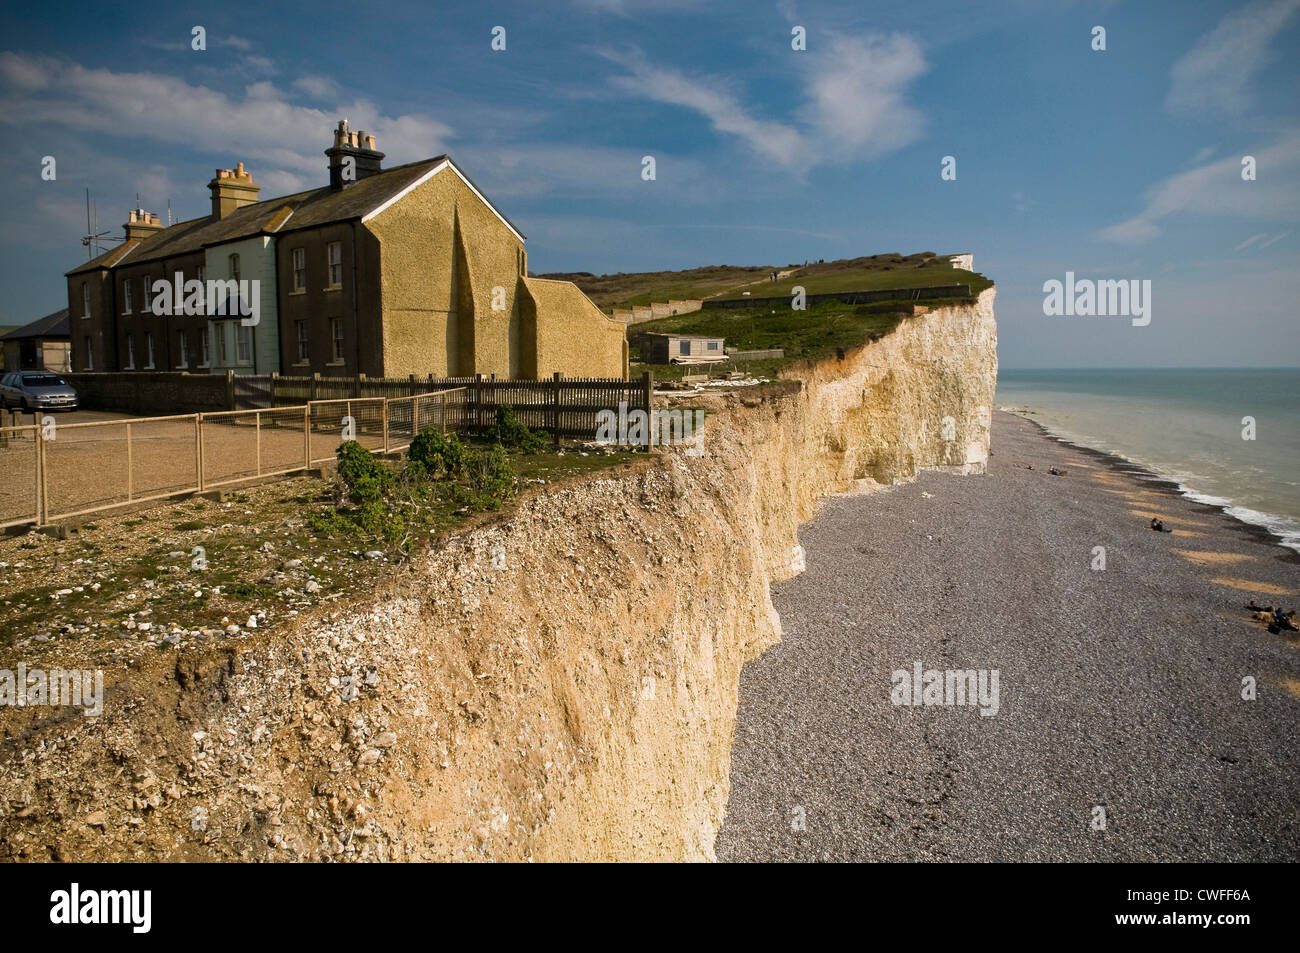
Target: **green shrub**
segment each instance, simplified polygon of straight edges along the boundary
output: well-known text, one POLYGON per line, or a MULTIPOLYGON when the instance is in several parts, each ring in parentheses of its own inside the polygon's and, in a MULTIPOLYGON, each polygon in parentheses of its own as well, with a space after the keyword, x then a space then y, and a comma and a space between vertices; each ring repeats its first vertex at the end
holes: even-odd
POLYGON ((412 465, 422 468, 428 475, 435 476, 442 473, 453 474, 460 473, 464 460, 465 449, 455 434, 445 435, 431 427, 426 427, 419 432, 412 441, 408 451, 408 459, 412 465))
POLYGON ((337 477, 340 503, 350 501, 363 507, 369 504, 381 503, 392 484, 392 472, 369 451, 355 441, 346 441, 337 449, 337 477))
POLYGON ((515 476, 507 453, 501 445, 493 445, 483 450, 473 447, 465 448, 463 471, 465 483, 457 487, 457 501, 475 511, 496 510, 515 494, 515 476))
POLYGON ((528 454, 540 452, 546 447, 548 437, 543 433, 532 430, 520 422, 509 405, 502 405, 497 408, 495 425, 490 434, 501 446, 516 449, 528 454))

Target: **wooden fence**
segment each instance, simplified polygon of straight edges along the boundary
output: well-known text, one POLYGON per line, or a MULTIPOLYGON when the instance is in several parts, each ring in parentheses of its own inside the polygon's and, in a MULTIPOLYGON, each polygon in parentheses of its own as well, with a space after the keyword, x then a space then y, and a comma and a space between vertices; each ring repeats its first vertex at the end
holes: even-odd
POLYGON ((344 378, 266 376, 236 378, 236 398, 238 407, 272 407, 320 400, 394 398, 434 391, 453 391, 448 399, 459 405, 450 429, 473 434, 494 425, 498 406, 509 405, 523 425, 560 437, 593 439, 597 428, 596 414, 603 409, 618 411, 620 404, 650 412, 654 380, 648 371, 637 379, 573 378, 555 374, 550 380, 499 380, 494 377, 435 378, 431 377, 385 378, 350 377, 344 378))

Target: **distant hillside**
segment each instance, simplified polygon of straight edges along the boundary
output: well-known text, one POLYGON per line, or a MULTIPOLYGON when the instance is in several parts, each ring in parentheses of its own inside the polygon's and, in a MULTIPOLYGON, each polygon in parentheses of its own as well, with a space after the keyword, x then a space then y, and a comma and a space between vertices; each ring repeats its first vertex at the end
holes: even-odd
POLYGON ((587 272, 546 274, 538 277, 572 281, 596 304, 607 311, 614 307, 626 308, 634 304, 647 305, 655 301, 689 298, 720 297, 726 292, 747 286, 750 282, 760 281, 773 270, 773 266, 750 266, 746 267, 719 265, 686 270, 645 273, 624 273, 597 276, 587 272))
POLYGON ((802 285, 808 294, 933 286, 969 282, 974 295, 993 283, 980 274, 954 269, 947 258, 928 251, 905 256, 894 252, 852 259, 783 266, 713 266, 674 272, 632 273, 597 276, 586 272, 547 274, 540 277, 573 281, 600 307, 607 310, 673 299, 733 298, 748 290, 755 297, 788 296, 795 285, 802 285), (774 271, 793 270, 790 275, 773 284, 767 277, 774 271))

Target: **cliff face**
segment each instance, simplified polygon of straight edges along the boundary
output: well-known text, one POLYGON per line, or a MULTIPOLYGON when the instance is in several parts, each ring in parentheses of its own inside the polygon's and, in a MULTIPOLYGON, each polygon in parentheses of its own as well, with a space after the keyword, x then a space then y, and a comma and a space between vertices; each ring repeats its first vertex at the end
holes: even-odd
POLYGON ((90 859, 465 859, 708 858, 725 808, 740 667, 781 636, 768 585, 802 569, 796 533, 822 497, 873 482, 907 480, 926 467, 980 473, 986 462, 996 368, 992 288, 974 306, 945 308, 912 318, 867 348, 737 396, 693 399, 711 405, 700 457, 673 448, 623 472, 532 495, 501 520, 459 534, 367 602, 221 650, 162 654, 143 669, 111 674, 103 717, 42 720, 21 709, 5 712, 0 837, 14 857, 90 859))

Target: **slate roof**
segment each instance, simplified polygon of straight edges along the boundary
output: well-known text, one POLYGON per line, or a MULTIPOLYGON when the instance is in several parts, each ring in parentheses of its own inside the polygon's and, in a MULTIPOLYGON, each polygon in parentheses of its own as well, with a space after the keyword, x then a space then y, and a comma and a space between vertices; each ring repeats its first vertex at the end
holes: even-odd
POLYGON ((69 321, 69 308, 63 308, 26 325, 15 329, 1 336, 0 340, 10 340, 52 338, 70 338, 69 321))
POLYGON ((327 185, 316 189, 261 201, 239 208, 218 221, 206 216, 178 223, 149 236, 131 246, 120 246, 67 272, 71 275, 102 268, 114 267, 128 259, 131 264, 148 262, 199 251, 207 247, 248 238, 260 234, 277 234, 360 218, 400 193, 449 157, 441 156, 387 169, 362 179, 342 190, 336 190, 327 185))

